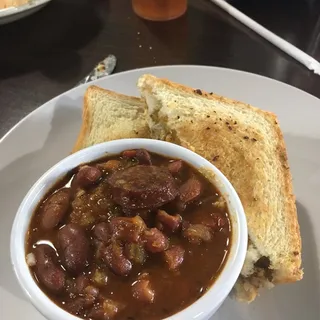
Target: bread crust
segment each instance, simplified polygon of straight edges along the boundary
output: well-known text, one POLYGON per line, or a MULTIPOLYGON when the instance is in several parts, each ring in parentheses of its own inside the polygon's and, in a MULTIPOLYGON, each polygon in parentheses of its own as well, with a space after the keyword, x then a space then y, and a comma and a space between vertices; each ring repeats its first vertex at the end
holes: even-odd
POLYGON ((94 87, 93 89, 91 85, 90 87, 88 87, 84 96, 84 102, 82 112, 82 124, 75 144, 72 150, 72 154, 82 149, 84 144, 84 140, 89 131, 89 126, 90 120, 89 122, 90 117, 90 113, 88 109, 88 105, 87 98, 89 93, 90 95, 89 91, 94 90, 94 87))
MULTIPOLYGON (((76 152, 93 144, 111 140, 126 138, 149 138, 150 136, 149 129, 146 122, 146 106, 143 100, 139 98, 117 93, 112 91, 95 86, 91 86, 87 88, 84 97, 84 102, 82 114, 82 124, 75 144, 72 150, 72 153, 76 152), (128 110, 132 111, 125 123, 122 119, 123 114, 117 112, 112 105, 113 101, 115 101, 120 105, 128 105, 127 111, 128 110), (112 118, 114 125, 115 123, 120 130, 109 130, 106 135, 107 127, 107 118, 112 118), (101 118, 101 124, 99 127, 95 125, 94 119, 101 118), (100 100, 96 103, 95 99, 98 100, 95 96, 98 96, 100 100), (95 112, 98 107, 100 112, 95 112), (90 136, 95 135, 95 137, 90 136)), ((124 110, 124 114, 126 114, 126 110, 124 110)))

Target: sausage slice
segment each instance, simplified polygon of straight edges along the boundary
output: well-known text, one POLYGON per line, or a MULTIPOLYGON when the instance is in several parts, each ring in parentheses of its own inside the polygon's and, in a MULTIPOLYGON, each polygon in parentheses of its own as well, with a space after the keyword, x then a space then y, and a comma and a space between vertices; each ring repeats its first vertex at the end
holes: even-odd
POLYGON ((114 173, 108 180, 108 182, 112 188, 112 193, 114 201, 126 209, 157 208, 173 200, 178 194, 178 187, 177 187, 174 179, 167 168, 154 166, 138 165, 114 173))

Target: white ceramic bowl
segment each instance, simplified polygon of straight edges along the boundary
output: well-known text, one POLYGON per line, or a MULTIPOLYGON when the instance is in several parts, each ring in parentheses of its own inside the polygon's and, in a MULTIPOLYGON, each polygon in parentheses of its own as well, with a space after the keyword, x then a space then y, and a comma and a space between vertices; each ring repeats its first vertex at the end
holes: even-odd
POLYGON ((219 277, 209 290, 199 299, 187 308, 166 319, 171 320, 191 319, 203 320, 207 319, 216 312, 231 290, 239 275, 244 262, 247 246, 247 229, 246 220, 243 208, 238 196, 231 184, 221 172, 209 162, 200 156, 182 147, 162 141, 147 139, 124 139, 104 143, 85 149, 67 157, 48 170, 32 187, 22 202, 15 217, 11 234, 11 258, 13 267, 21 287, 28 296, 34 306, 49 320, 79 320, 79 318, 72 315, 60 308, 45 295, 34 280, 26 262, 25 239, 31 218, 39 202, 55 183, 68 172, 80 164, 98 159, 109 154, 117 154, 128 149, 144 148, 148 150, 165 156, 181 159, 199 169, 204 169, 208 172, 212 172, 213 182, 226 199, 231 217, 232 229, 233 230, 231 248, 225 265, 219 277))

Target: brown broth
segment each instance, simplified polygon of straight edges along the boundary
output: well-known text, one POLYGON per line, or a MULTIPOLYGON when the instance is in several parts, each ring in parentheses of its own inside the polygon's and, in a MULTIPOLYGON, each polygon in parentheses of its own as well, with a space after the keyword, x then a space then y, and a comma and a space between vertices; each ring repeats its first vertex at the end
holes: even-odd
MULTIPOLYGON (((102 221, 108 221, 115 216, 123 215, 121 208, 105 198, 110 197, 110 187, 105 179, 109 176, 105 171, 103 179, 98 184, 91 187, 87 190, 88 194, 86 202, 86 209, 76 211, 71 207, 65 219, 53 230, 43 230, 40 223, 43 204, 49 195, 64 186, 69 186, 76 169, 71 172, 51 189, 40 203, 32 218, 26 240, 26 252, 30 254, 39 243, 49 243, 52 247, 57 248, 57 231, 65 224, 71 222, 91 221, 90 225, 84 226, 87 236, 91 241, 91 257, 90 262, 83 273, 91 277, 95 269, 103 270, 108 278, 106 286, 99 288, 102 296, 119 302, 126 307, 112 319, 117 320, 159 320, 174 314, 184 309, 200 298, 215 281, 219 275, 223 267, 231 245, 231 225, 226 205, 221 207, 215 204, 223 198, 215 187, 207 179, 194 168, 184 163, 183 169, 175 178, 176 182, 180 185, 191 177, 195 177, 202 183, 202 192, 199 198, 187 205, 186 210, 181 213, 184 220, 193 223, 205 223, 215 213, 224 218, 225 224, 219 231, 213 233, 213 239, 209 242, 203 242, 199 244, 192 244, 179 233, 168 236, 171 244, 180 244, 185 250, 184 260, 177 271, 170 271, 165 263, 161 253, 149 254, 145 264, 141 266, 135 265, 128 276, 115 275, 108 267, 93 257, 94 247, 92 243, 92 229, 95 224, 102 221), (131 286, 137 279, 138 275, 144 272, 149 273, 152 286, 155 292, 155 298, 153 303, 147 304, 136 300, 132 295, 131 286)), ((39 286, 47 296, 59 306, 67 311, 66 303, 72 299, 68 293, 53 294, 38 280, 34 269, 30 268, 33 275, 39 286)), ((150 152, 153 166, 167 166, 170 159, 150 152)), ((96 165, 114 159, 134 164, 136 163, 118 155, 100 159, 92 163, 96 165)), ((150 217, 146 221, 148 227, 155 227, 154 213, 149 213, 150 217)), ((87 320, 87 310, 83 310, 78 316, 87 320)), ((171 205, 164 205, 167 212, 173 214, 171 205)), ((68 281, 74 281, 73 275, 67 272, 68 281)))

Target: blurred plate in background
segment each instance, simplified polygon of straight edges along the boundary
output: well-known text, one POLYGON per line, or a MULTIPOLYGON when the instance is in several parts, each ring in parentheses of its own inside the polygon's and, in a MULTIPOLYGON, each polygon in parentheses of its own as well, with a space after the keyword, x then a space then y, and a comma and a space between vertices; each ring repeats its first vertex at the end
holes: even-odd
POLYGON ((11 7, 4 9, 0 9, 0 25, 6 24, 23 18, 32 14, 36 12, 46 5, 47 3, 51 1, 52 0, 29 0, 27 4, 17 7, 11 7))

